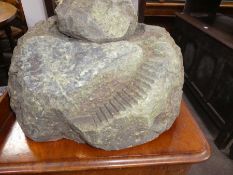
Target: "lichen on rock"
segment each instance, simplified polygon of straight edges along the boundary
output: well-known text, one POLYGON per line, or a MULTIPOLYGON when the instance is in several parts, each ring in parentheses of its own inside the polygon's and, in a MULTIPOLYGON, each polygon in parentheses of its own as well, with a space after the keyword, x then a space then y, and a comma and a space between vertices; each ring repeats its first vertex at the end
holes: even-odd
POLYGON ((131 3, 127 0, 102 0, 83 1, 65 0, 57 8, 58 15, 38 24, 19 39, 17 48, 15 48, 9 73, 9 92, 11 99, 11 106, 15 113, 18 121, 26 136, 36 141, 48 141, 66 138, 74 140, 80 143, 87 143, 95 147, 107 150, 117 150, 142 144, 152 140, 171 127, 179 113, 184 76, 181 52, 167 31, 163 28, 130 22, 134 17, 124 14, 128 27, 128 34, 115 37, 118 33, 125 33, 126 30, 122 28, 112 29, 119 15, 116 9, 110 14, 116 14, 111 22, 107 21, 101 29, 104 35, 95 34, 100 38, 93 38, 90 34, 88 37, 82 33, 75 26, 82 25, 83 30, 93 28, 93 34, 99 29, 94 25, 90 28, 84 25, 86 18, 79 18, 73 28, 68 24, 64 24, 59 17, 62 13, 66 21, 69 15, 75 19, 76 10, 80 9, 92 16, 89 24, 99 22, 105 18, 99 7, 103 7, 111 1, 112 5, 108 8, 118 8, 124 11, 131 10, 131 3), (65 28, 75 33, 70 34, 65 28))
POLYGON ((59 4, 56 9, 56 13, 58 17, 58 26, 60 31, 65 34, 72 37, 77 38, 84 38, 90 41, 96 42, 100 42, 115 41, 124 39, 133 34, 136 28, 137 24, 137 17, 131 0, 66 0, 59 4))

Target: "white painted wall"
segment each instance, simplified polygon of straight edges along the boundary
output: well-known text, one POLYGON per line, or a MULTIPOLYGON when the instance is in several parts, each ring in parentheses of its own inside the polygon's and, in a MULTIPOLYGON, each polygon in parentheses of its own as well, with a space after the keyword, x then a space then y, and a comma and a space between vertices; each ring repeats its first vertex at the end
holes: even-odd
POLYGON ((136 12, 138 12, 138 0, 132 0, 132 2, 134 5, 136 12))
POLYGON ((45 7, 43 0, 21 0, 24 11, 25 16, 26 18, 27 24, 29 28, 33 26, 38 22, 47 18, 47 15, 45 7))

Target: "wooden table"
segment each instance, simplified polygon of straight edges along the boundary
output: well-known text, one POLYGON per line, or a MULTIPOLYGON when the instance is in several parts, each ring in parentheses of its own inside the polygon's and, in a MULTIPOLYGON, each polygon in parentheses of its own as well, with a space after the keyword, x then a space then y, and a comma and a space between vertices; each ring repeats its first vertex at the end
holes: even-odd
POLYGON ((180 115, 170 130, 169 130, 156 139, 143 145, 118 151, 105 151, 91 147, 85 144, 79 144, 69 140, 64 139, 56 142, 37 143, 25 137, 14 117, 14 114, 10 111, 8 95, 6 93, 0 100, 0 109, 4 109, 4 115, 2 112, 0 117, 5 118, 4 126, 0 127, 0 174, 22 174, 24 173, 33 174, 37 173, 42 174, 66 175, 70 174, 87 175, 156 175, 181 175, 187 173, 192 164, 201 162, 209 158, 210 154, 210 149, 207 142, 188 109, 184 101, 182 102, 180 115))
POLYGON ((0 28, 3 28, 5 31, 10 43, 11 49, 13 50, 15 44, 14 43, 14 42, 12 38, 12 33, 9 23, 16 17, 17 9, 12 5, 8 3, 2 2, 0 0, 0 28))
MULTIPOLYGON (((15 46, 15 42, 12 35, 12 31, 10 25, 11 21, 16 18, 17 9, 12 5, 11 4, 0 1, 0 27, 1 33, 5 34, 8 40, 10 45, 11 51, 12 52, 15 46)), ((2 75, 0 79, 0 85, 6 85, 7 83, 8 75, 9 63, 6 63, 5 59, 3 55, 2 50, 0 50, 0 74, 2 75)), ((1 38, 2 40, 2 37, 1 38)))

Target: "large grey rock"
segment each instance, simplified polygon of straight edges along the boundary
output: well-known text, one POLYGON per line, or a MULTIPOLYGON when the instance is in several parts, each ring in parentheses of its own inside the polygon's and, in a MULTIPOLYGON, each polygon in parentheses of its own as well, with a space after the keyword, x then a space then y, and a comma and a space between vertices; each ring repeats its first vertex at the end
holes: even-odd
POLYGON ((9 74, 9 91, 11 99, 11 105, 16 114, 18 122, 27 136, 36 141, 48 141, 66 138, 81 142, 85 142, 95 147, 107 150, 116 150, 141 144, 149 141, 157 137, 163 132, 170 128, 179 113, 182 94, 183 76, 183 69, 181 52, 165 29, 158 27, 139 24, 135 33, 128 40, 99 44, 69 38, 59 32, 56 26, 56 18, 51 18, 47 21, 39 24, 20 39, 14 53, 9 74))
POLYGON ((114 41, 123 39, 133 34, 136 28, 137 24, 137 16, 132 3, 131 0, 65 0, 60 3, 56 9, 56 13, 58 17, 59 26, 58 26, 60 31, 69 36, 76 38, 84 38, 91 41, 98 42, 114 41))

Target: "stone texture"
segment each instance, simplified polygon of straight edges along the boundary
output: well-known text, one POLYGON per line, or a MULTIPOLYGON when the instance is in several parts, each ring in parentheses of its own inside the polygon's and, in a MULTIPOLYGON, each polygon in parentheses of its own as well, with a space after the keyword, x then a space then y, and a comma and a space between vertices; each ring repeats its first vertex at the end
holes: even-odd
POLYGON ((6 86, 1 86, 0 89, 0 96, 1 96, 6 92, 7 88, 6 86))
POLYGON ((133 34, 136 28, 137 24, 137 17, 131 0, 66 0, 61 2, 56 9, 56 13, 58 17, 59 26, 59 30, 65 34, 72 37, 77 38, 84 38, 90 41, 99 42, 114 41, 123 39, 133 34))
POLYGON ((35 141, 47 141, 65 138, 71 139, 81 143, 85 142, 95 147, 107 150, 116 150, 134 146, 147 142, 157 137, 163 132, 169 129, 178 115, 182 96, 183 74, 183 69, 181 52, 165 29, 158 27, 139 24, 134 34, 126 40, 99 44, 70 38, 60 33, 57 28, 57 20, 55 16, 47 21, 38 24, 20 39, 14 52, 9 74, 9 92, 11 99, 11 105, 16 114, 17 119, 25 134, 35 141))

